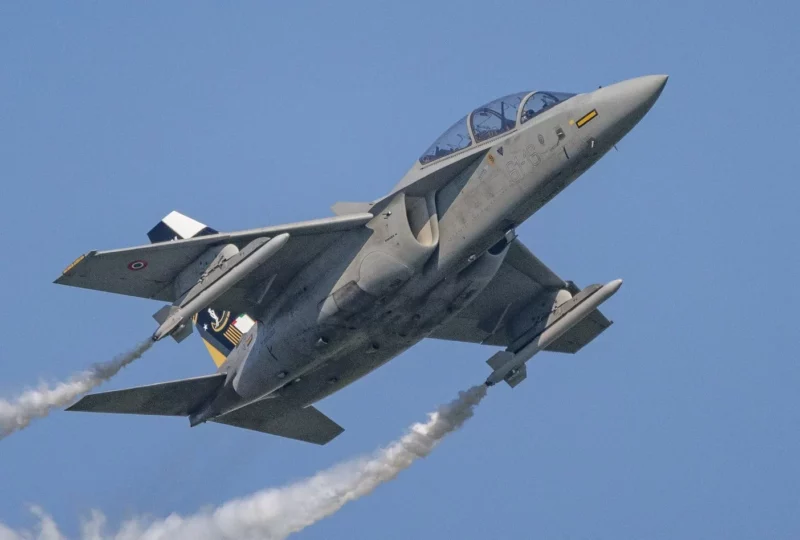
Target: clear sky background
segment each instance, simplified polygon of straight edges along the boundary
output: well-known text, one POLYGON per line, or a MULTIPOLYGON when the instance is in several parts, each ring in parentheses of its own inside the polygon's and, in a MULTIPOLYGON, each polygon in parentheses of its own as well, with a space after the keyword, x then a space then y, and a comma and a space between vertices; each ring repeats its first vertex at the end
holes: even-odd
MULTIPOLYGON (((542 354, 529 363, 529 379, 515 390, 497 386, 464 429, 391 483, 297 536, 304 539, 509 538, 597 539, 798 538, 800 529, 800 422, 797 312, 800 122, 796 2, 596 1, 460 2, 242 2, 232 3, 4 2, 0 5, 0 300, 0 396, 8 397, 40 380, 55 381, 126 349, 154 331, 155 302, 52 285, 61 270, 82 252, 147 243, 146 231, 173 208, 224 231, 330 216, 336 200, 372 200, 386 193, 439 134, 467 111, 498 96, 528 88, 582 92, 641 74, 668 73, 671 80, 654 108, 622 144, 517 231, 524 242, 557 273, 582 285, 622 277, 626 285, 603 309, 616 324, 577 356, 542 354)), ((184 419, 57 413, 0 443, 0 521, 17 528, 34 524, 28 504, 40 504, 72 535, 92 507, 104 510, 112 524, 142 514, 188 513, 270 486, 278 486, 389 442, 459 390, 485 379, 493 348, 429 340, 318 406, 347 430, 323 448, 215 424, 190 429, 184 419)), ((215 368, 196 336, 180 345, 167 339, 103 388, 113 389, 210 373, 215 368)))

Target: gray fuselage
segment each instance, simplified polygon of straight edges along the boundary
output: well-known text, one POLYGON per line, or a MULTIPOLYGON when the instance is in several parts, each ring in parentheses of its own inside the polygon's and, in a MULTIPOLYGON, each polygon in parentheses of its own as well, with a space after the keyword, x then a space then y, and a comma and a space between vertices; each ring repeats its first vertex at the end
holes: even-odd
POLYGON ((502 262, 515 229, 584 172, 618 142, 649 110, 663 87, 664 78, 653 76, 633 79, 573 97, 504 134, 427 165, 417 164, 393 192, 373 205, 374 216, 362 233, 347 235, 302 270, 276 300, 257 317, 258 322, 241 341, 221 369, 229 373, 229 398, 217 410, 218 414, 269 395, 279 395, 288 406, 304 406, 324 398, 369 373, 426 337, 475 298, 492 278, 502 262))

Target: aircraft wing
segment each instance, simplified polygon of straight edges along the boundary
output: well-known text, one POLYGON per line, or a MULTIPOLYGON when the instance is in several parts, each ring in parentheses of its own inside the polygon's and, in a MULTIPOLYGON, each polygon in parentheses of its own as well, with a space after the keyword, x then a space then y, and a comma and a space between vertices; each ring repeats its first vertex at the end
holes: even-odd
MULTIPOLYGON (((531 303, 541 294, 554 293, 561 289, 569 290, 574 296, 579 290, 573 283, 564 281, 551 270, 517 239, 511 245, 504 261, 494 278, 478 296, 454 318, 437 328, 428 337, 438 339, 467 342, 499 346, 510 346, 505 330, 505 324, 520 310, 531 303)), ((545 350, 556 352, 575 353, 613 323, 596 310, 545 350)))
POLYGON ((220 233, 181 240, 163 242, 137 247, 106 251, 92 251, 82 256, 69 266, 54 283, 170 302, 177 300, 171 283, 181 271, 212 246, 232 243, 241 249, 254 239, 271 237, 289 232, 289 240, 276 256, 264 263, 269 268, 259 268, 232 289, 221 299, 214 303, 223 309, 239 312, 247 310, 252 288, 264 280, 275 276, 270 290, 278 291, 302 268, 346 233, 361 229, 373 216, 368 212, 230 233, 220 233))

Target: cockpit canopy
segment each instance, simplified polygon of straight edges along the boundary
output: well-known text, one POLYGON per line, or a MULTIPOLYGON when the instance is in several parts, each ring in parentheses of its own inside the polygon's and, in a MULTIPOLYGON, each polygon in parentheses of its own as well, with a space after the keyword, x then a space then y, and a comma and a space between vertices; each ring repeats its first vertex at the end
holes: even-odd
POLYGON ((519 124, 523 124, 543 111, 551 108, 577 94, 558 92, 523 92, 503 97, 479 107, 453 125, 432 144, 419 160, 422 165, 431 163, 475 144, 483 143, 513 129, 519 124))
POLYGON ((506 96, 475 109, 470 115, 472 132, 475 142, 479 143, 497 136, 516 127, 519 106, 529 92, 506 96))

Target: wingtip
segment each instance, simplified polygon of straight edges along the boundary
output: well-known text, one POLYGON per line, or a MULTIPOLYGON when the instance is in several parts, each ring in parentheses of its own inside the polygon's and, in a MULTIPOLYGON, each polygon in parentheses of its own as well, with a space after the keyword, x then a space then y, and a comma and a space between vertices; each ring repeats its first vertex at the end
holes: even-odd
POLYGON ((64 409, 64 411, 75 412, 80 410, 80 409, 76 407, 79 405, 82 400, 82 399, 64 409))
POLYGON ((64 269, 61 275, 52 283, 59 284, 68 284, 65 278, 70 277, 72 271, 87 259, 95 255, 98 251, 93 250, 81 255, 77 258, 64 269))

